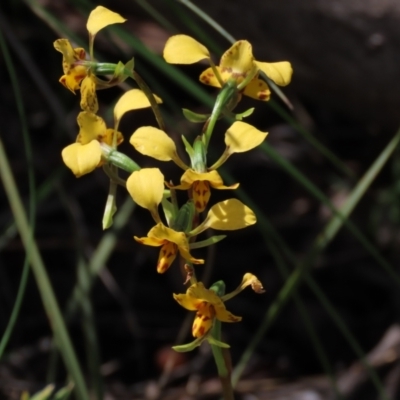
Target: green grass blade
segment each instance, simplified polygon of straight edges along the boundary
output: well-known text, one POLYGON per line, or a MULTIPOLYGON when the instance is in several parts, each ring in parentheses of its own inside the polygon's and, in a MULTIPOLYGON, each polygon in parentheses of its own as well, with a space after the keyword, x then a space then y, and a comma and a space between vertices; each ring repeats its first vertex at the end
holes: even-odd
POLYGON ((63 357, 65 365, 75 384, 76 395, 79 400, 89 400, 87 391, 82 372, 77 359, 63 319, 52 287, 36 243, 31 239, 32 235, 24 209, 16 186, 2 141, 0 139, 0 174, 22 241, 28 253, 32 268, 46 312, 50 321, 57 345, 63 357))

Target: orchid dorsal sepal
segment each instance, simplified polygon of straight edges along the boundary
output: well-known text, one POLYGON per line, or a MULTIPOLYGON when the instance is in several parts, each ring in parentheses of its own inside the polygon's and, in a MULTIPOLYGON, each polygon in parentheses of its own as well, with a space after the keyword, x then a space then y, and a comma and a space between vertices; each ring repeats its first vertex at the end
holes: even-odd
POLYGON ((189 244, 190 249, 196 249, 210 246, 217 243, 222 240, 226 238, 227 235, 216 235, 202 241, 200 241, 194 242, 189 244))
POLYGON ((218 230, 236 230, 241 229, 256 223, 256 217, 253 211, 237 199, 230 199, 218 203, 211 207, 204 221, 193 230, 187 234, 189 237, 197 235, 207 229, 212 228, 218 230))
MULTIPOLYGON (((152 106, 151 105, 147 97, 143 91, 139 89, 132 89, 125 92, 119 99, 116 104, 114 108, 114 125, 118 126, 120 121, 125 114, 130 111, 145 108, 152 106)), ((162 103, 162 101, 159 97, 155 95, 155 98, 158 103, 162 103)))
POLYGON ((189 200, 180 208, 175 218, 172 223, 171 228, 179 232, 183 232, 187 233, 192 229, 193 221, 195 213, 195 207, 193 201, 189 200))
POLYGON ((100 30, 110 25, 118 23, 122 23, 127 20, 120 15, 102 6, 99 6, 90 12, 86 26, 89 33, 89 41, 90 55, 93 59, 93 42, 96 35, 100 30))
POLYGON ((193 170, 198 173, 205 173, 207 170, 207 151, 204 143, 201 137, 197 137, 195 140, 193 147, 193 155, 191 158, 191 165, 193 170))
POLYGON ((262 132, 251 125, 242 121, 235 121, 228 129, 225 134, 225 141, 226 147, 223 153, 220 157, 209 169, 211 170, 218 169, 232 154, 246 152, 258 146, 264 141, 268 134, 268 132, 262 132))
POLYGON ((182 109, 183 114, 185 118, 189 121, 193 123, 202 123, 206 121, 210 116, 210 114, 202 114, 196 113, 190 110, 186 109, 182 109))
POLYGON ((104 143, 99 143, 102 153, 102 159, 121 169, 131 173, 135 171, 139 171, 140 169, 139 165, 134 161, 123 153, 118 151, 112 147, 104 143))
POLYGON ((254 107, 251 108, 241 113, 237 114, 235 114, 235 119, 238 121, 244 120, 243 119, 248 117, 253 114, 253 113, 255 109, 254 107))
POLYGON ((129 142, 134 146, 137 151, 144 155, 152 157, 160 161, 173 161, 180 167, 185 170, 189 168, 180 158, 177 152, 174 141, 162 130, 151 126, 145 126, 137 129, 132 135, 129 142))
POLYGON ((103 230, 105 230, 111 227, 113 223, 113 217, 117 210, 116 202, 116 198, 117 184, 114 182, 110 181, 109 192, 108 194, 104 212, 102 222, 102 226, 103 230))
POLYGON ((160 223, 161 221, 158 211, 158 206, 162 201, 164 190, 164 176, 158 168, 144 168, 139 171, 136 171, 131 174, 127 180, 127 190, 135 202, 140 206, 149 210, 156 223, 160 223))

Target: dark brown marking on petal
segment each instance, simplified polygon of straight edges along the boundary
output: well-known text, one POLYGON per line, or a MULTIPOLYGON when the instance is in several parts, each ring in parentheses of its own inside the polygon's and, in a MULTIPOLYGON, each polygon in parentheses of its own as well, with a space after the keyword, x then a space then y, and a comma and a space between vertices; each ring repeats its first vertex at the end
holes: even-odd
POLYGON ((204 336, 205 332, 205 328, 203 326, 199 328, 199 330, 200 336, 204 336))
POLYGON ((258 97, 260 100, 264 100, 268 98, 268 96, 264 93, 260 93, 259 92, 258 97))

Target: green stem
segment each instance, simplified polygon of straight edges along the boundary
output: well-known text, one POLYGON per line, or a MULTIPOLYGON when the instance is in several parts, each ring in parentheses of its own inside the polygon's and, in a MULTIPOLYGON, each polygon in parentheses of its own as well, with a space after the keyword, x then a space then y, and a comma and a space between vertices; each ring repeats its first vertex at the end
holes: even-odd
POLYGON ((152 92, 146 83, 135 70, 134 72, 129 72, 129 76, 136 81, 136 82, 142 91, 144 92, 150 103, 159 127, 162 131, 166 131, 166 127, 162 116, 158 105, 154 96, 152 92))
MULTIPOLYGON (((231 377, 232 366, 231 359, 229 349, 225 348, 222 348, 219 346, 211 344, 212 353, 217 367, 219 377, 221 382, 224 400, 234 400, 233 387, 232 388, 231 377)), ((215 319, 213 326, 211 329, 211 336, 220 342, 221 340, 221 322, 215 319)), ((223 281, 218 281, 211 286, 209 289, 215 291, 218 296, 221 297, 225 294, 225 285, 223 281)))
POLYGON ((234 99, 237 94, 236 81, 228 81, 217 96, 211 115, 205 124, 203 130, 205 130, 204 134, 206 150, 210 141, 213 130, 218 119, 223 112, 227 105, 234 99))
POLYGON ((106 143, 101 143, 101 147, 104 159, 108 162, 125 171, 129 173, 141 170, 140 166, 136 163, 130 158, 123 153, 120 152, 105 144, 106 143))

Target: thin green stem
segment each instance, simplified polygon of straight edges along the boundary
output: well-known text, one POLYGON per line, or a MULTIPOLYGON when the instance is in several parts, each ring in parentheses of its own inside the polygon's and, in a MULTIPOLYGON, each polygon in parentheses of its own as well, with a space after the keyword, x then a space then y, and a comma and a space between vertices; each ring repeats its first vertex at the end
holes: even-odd
MULTIPOLYGON (((229 349, 218 346, 213 344, 211 344, 212 353, 217 367, 219 377, 221 382, 224 400, 234 400, 233 388, 231 381, 231 375, 232 367, 229 349)), ((215 318, 211 332, 211 336, 220 342, 221 342, 221 322, 215 318)), ((218 281, 211 286, 209 289, 215 291, 218 296, 221 297, 225 294, 225 285, 223 281, 218 281)))

